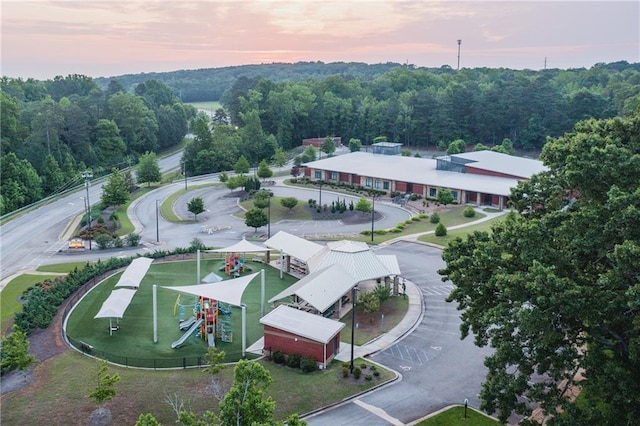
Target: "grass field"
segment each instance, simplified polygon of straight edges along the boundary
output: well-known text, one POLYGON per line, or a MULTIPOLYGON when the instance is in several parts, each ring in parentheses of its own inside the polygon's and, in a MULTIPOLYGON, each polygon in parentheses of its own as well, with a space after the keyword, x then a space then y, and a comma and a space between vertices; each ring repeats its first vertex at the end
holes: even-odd
POLYGON ((220 184, 215 183, 206 184, 194 185, 189 186, 187 190, 181 189, 175 192, 169 196, 161 203, 160 207, 160 211, 163 218, 168 221, 174 223, 195 223, 194 219, 182 219, 176 215, 173 209, 173 205, 178 198, 182 195, 188 192, 205 187, 216 186, 220 184))
MULTIPOLYGON (((155 360, 198 357, 207 352, 207 341, 191 336, 184 345, 176 349, 171 349, 171 343, 179 339, 185 333, 179 329, 179 310, 175 309, 179 293, 162 288, 162 286, 192 285, 197 282, 195 261, 161 263, 152 265, 119 323, 120 329, 110 336, 108 318, 93 319, 102 304, 111 293, 121 274, 110 277, 87 294, 70 315, 67 324, 67 333, 71 338, 93 346, 94 352, 120 363, 143 362, 135 365, 151 365, 146 360, 155 360), (153 284, 158 284, 158 343, 153 343, 152 288, 153 284)), ((246 343, 248 347, 262 336, 263 326, 259 323, 260 313, 260 278, 258 275, 247 288, 243 296, 243 301, 246 305, 247 327, 246 343)), ((254 273, 264 268, 266 277, 266 300, 288 287, 297 280, 287 274, 280 280, 278 270, 262 263, 244 262, 254 273)), ((233 307, 230 321, 234 340, 230 343, 216 341, 217 346, 228 354, 228 361, 235 361, 241 357, 241 308, 233 307)), ((222 259, 210 259, 201 261, 201 278, 213 271, 226 279, 224 272, 218 270, 224 263, 222 259)), ((195 302, 195 296, 180 295, 181 303, 195 302)), ((265 304, 266 313, 270 308, 265 304)))
MULTIPOLYGON (((6 394, 1 396, 0 424, 13 425, 29 424, 83 426, 88 424, 88 417, 96 407, 86 395, 94 388, 93 380, 97 362, 72 350, 37 366, 35 372, 35 383, 25 389, 6 394)), ((171 407, 166 401, 177 397, 185 402, 185 407, 200 415, 206 410, 218 411, 218 400, 206 390, 211 381, 210 376, 199 369, 160 370, 154 371, 122 368, 110 365, 109 372, 118 374, 122 378, 116 385, 117 392, 113 400, 106 403, 105 407, 111 410, 113 417, 111 425, 133 425, 141 413, 151 413, 164 425, 175 424, 176 418, 171 407)), ((328 369, 309 374, 266 361, 260 361, 270 372, 274 381, 264 394, 273 397, 276 403, 276 417, 283 420, 291 413, 305 413, 339 401, 396 377, 393 373, 378 366, 381 376, 368 381, 361 377, 358 381, 342 379, 340 362, 333 362, 328 369)), ((228 366, 217 375, 223 394, 230 385, 234 366, 228 366)), ((358 364, 370 362, 357 359, 358 364)))
POLYGON ((222 104, 220 102, 216 101, 208 101, 204 102, 191 102, 186 104, 191 105, 198 109, 206 110, 208 112, 215 112, 217 109, 222 108, 222 104))
POLYGON ((477 231, 485 231, 490 233, 492 225, 500 221, 504 220, 504 216, 500 216, 475 225, 471 225, 458 229, 447 231, 447 235, 442 237, 438 237, 433 234, 423 235, 418 237, 418 241, 426 242, 441 246, 447 246, 449 242, 459 237, 463 239, 472 232, 477 231))
POLYGON ((501 423, 491 418, 472 409, 466 409, 462 406, 455 406, 443 412, 419 422, 416 426, 456 426, 460 425, 471 426, 493 426, 500 425, 501 423))

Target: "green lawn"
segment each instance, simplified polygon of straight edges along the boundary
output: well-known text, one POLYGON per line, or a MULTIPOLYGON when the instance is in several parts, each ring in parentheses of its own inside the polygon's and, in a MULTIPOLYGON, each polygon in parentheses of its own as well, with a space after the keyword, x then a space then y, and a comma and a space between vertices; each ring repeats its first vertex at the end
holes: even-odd
MULTIPOLYGON (((389 331, 397 325, 404 317, 408 308, 408 298, 400 296, 390 298, 383 303, 378 312, 370 313, 365 313, 360 305, 356 307, 356 330, 354 334, 354 340, 356 345, 363 345, 378 336, 389 331), (381 317, 384 312, 384 318, 381 317)), ((351 336, 352 312, 350 312, 339 321, 345 323, 345 327, 341 330, 341 341, 351 343, 351 336)))
MULTIPOLYGON (((119 324, 120 328, 113 336, 109 336, 109 318, 93 319, 111 292, 120 277, 120 273, 106 280, 85 296, 68 318, 67 333, 72 339, 92 345, 95 353, 119 363, 157 367, 173 365, 175 359, 185 357, 190 359, 200 357, 208 350, 206 341, 192 336, 180 348, 172 349, 170 345, 185 333, 178 328, 180 312, 175 305, 180 293, 162 288, 168 286, 193 285, 196 281, 196 261, 153 263, 119 324), (158 285, 158 343, 153 343, 152 290, 153 283, 158 285)), ((242 299, 246 303, 247 329, 246 343, 248 347, 262 336, 263 326, 259 323, 260 313, 260 276, 251 281, 242 299)), ((281 281, 279 271, 267 265, 248 261, 244 263, 254 272, 264 268, 266 276, 266 300, 293 284, 297 279, 286 274, 281 281)), ((217 346, 226 352, 229 360, 237 360, 241 355, 241 309, 234 307, 229 320, 233 335, 232 343, 216 342, 217 346)), ((224 263, 222 259, 208 259, 201 262, 201 278, 212 271, 227 279, 219 269, 224 263)), ((182 295, 179 300, 185 304, 195 300, 194 296, 182 295)), ((265 303, 266 314, 270 307, 265 303)), ((187 319, 191 313, 185 313, 187 319)))
POLYGON ((447 246, 449 242, 458 237, 465 239, 466 236, 475 231, 481 231, 491 232, 491 226, 499 221, 504 220, 504 216, 500 216, 475 225, 472 225, 457 229, 448 231, 446 236, 438 237, 433 234, 423 235, 417 238, 420 241, 443 246, 447 246))
POLYGON ((199 109, 202 109, 211 112, 215 112, 217 109, 222 108, 222 104, 220 102, 216 101, 207 101, 203 102, 191 102, 187 103, 187 105, 191 105, 199 109))
POLYGON ((23 274, 16 277, 7 284, 0 294, 0 330, 5 331, 15 313, 22 310, 22 304, 18 301, 24 291, 38 283, 48 279, 52 279, 56 278, 56 275, 37 275, 23 274))
POLYGON ((72 271, 76 268, 81 269, 85 267, 88 262, 72 262, 68 263, 64 263, 47 265, 42 265, 37 268, 37 271, 42 272, 64 273, 68 273, 72 271))
POLYGON ((464 406, 455 406, 443 412, 428 418, 416 424, 416 426, 457 426, 461 425, 470 426, 492 426, 501 425, 501 423, 493 419, 470 408, 465 410, 464 406))
MULTIPOLYGON (((307 202, 305 201, 299 200, 298 204, 292 209, 285 208, 281 204, 281 200, 285 197, 279 197, 275 196, 271 198, 270 216, 272 224, 282 220, 311 220, 312 218, 311 214, 305 207, 307 202)), ((254 204, 253 200, 248 200, 240 203, 240 204, 244 209, 249 210, 253 208, 254 204)))
POLYGON ((182 219, 176 215, 173 209, 173 206, 176 200, 182 195, 188 192, 205 187, 217 186, 221 184, 215 183, 206 184, 194 185, 188 186, 187 190, 181 189, 175 192, 163 200, 160 206, 160 212, 163 218, 168 221, 174 223, 195 223, 194 219, 182 219))
MULTIPOLYGON (((42 424, 87 425, 90 413, 97 408, 86 396, 93 386, 92 381, 96 367, 96 361, 73 351, 68 351, 62 355, 47 361, 36 368, 37 384, 20 391, 2 395, 2 409, 0 413, 0 424, 42 424)), ((166 400, 176 397, 183 400, 187 408, 200 415, 206 410, 218 411, 218 401, 206 389, 210 382, 210 376, 198 369, 159 370, 155 371, 123 368, 109 365, 109 373, 118 373, 121 379, 116 385, 117 392, 113 400, 106 403, 105 407, 111 410, 113 417, 111 425, 133 425, 141 413, 151 413, 164 425, 175 424, 176 417, 166 400)), ((394 374, 378 366, 381 376, 370 381, 365 380, 366 368, 360 380, 343 380, 341 373, 341 363, 333 362, 328 369, 309 374, 266 361, 260 361, 270 372, 274 380, 265 393, 276 401, 276 418, 283 420, 291 413, 305 413, 335 403, 393 378, 394 374)), ((233 365, 221 370, 217 377, 224 392, 232 381, 233 365)), ((357 359, 357 365, 370 362, 357 359)))

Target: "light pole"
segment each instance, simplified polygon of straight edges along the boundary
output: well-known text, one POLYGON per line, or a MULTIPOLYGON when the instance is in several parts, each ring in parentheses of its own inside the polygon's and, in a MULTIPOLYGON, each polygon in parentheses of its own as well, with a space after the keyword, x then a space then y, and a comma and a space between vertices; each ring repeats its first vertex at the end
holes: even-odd
POLYGON ((371 242, 375 241, 374 240, 374 224, 375 204, 375 194, 373 194, 372 197, 372 206, 371 225, 371 242))
POLYGON ((268 240, 270 237, 270 207, 271 201, 270 203, 271 195, 271 191, 266 192, 268 193, 268 240))
POLYGON ((158 204, 159 200, 157 198, 155 201, 156 225, 156 240, 158 244, 159 242, 159 208, 158 204))
POLYGON ((318 181, 319 183, 319 207, 322 208, 322 201, 321 197, 322 193, 322 178, 318 181))
POLYGON ((184 161, 183 164, 183 173, 184 177, 185 191, 187 190, 187 176, 186 165, 186 161, 184 161))
POLYGON ((458 48, 457 65, 457 70, 459 70, 460 66, 460 55, 461 39, 459 39, 457 40, 458 48))
POLYGON ((356 298, 358 289, 357 285, 352 288, 352 318, 351 341, 351 348, 350 369, 350 373, 353 373, 354 365, 354 348, 355 328, 356 320, 355 322, 356 314, 356 298))
POLYGON ((91 210, 89 198, 89 192, 90 180, 93 176, 92 171, 85 171, 81 174, 84 179, 86 191, 87 212, 88 220, 88 227, 89 245, 89 249, 92 250, 92 240, 91 217, 91 210))

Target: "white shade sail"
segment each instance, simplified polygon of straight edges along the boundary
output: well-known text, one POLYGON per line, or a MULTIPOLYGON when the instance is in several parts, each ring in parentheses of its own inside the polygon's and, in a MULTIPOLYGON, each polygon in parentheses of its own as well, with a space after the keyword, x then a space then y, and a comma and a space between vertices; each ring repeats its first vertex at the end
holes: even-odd
POLYGON ((265 252, 270 250, 269 248, 262 246, 257 245, 247 241, 243 238, 241 241, 228 247, 219 249, 210 250, 206 250, 206 252, 219 253, 244 253, 265 252))
POLYGON ((136 289, 127 289, 123 288, 114 290, 104 302, 101 308, 94 318, 123 318, 124 313, 136 292, 136 289))
POLYGON ((252 274, 222 281, 214 283, 185 286, 164 286, 164 288, 184 293, 200 296, 219 301, 236 306, 240 306, 242 296, 246 288, 254 278, 260 274, 260 271, 252 274))
POLYGON ((122 275, 115 287, 120 287, 139 288, 141 281, 144 277, 154 259, 144 257, 140 257, 132 261, 122 275))

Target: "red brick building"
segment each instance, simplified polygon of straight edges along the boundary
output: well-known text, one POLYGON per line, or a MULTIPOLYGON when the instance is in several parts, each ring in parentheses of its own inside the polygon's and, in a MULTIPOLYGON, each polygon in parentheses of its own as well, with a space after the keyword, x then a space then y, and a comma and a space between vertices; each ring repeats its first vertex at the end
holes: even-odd
POLYGON ((286 354, 297 354, 314 358, 320 364, 325 368, 338 352, 340 345, 340 332, 345 324, 337 321, 286 306, 282 304, 259 320, 264 326, 264 352, 270 354, 276 351, 280 351, 286 354))
MULTIPOLYGON (((304 147, 309 146, 313 146, 318 149, 319 149, 322 144, 325 140, 327 138, 311 138, 307 139, 303 139, 303 143, 302 144, 304 147)), ((336 147, 342 146, 341 137, 333 137, 333 140, 336 147)))

